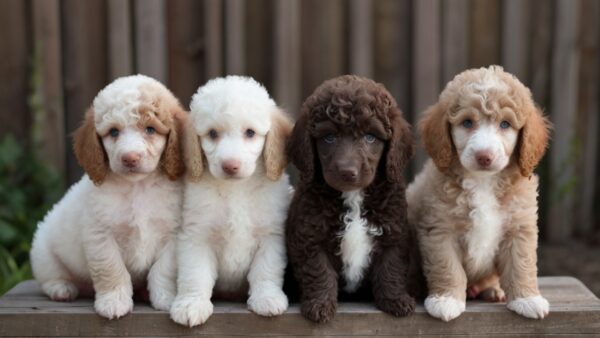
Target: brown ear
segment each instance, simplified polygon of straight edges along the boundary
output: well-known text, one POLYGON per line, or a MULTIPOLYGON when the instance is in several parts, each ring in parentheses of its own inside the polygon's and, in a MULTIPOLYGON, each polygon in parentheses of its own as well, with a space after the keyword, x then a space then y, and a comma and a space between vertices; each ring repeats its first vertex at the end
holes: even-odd
POLYGON ((449 123, 447 117, 445 109, 438 103, 428 108, 424 113, 424 115, 420 122, 419 126, 425 149, 440 171, 446 171, 451 165, 454 154, 453 146, 450 135, 449 123))
POLYGON ((306 113, 301 115, 295 124, 290 138, 287 144, 286 151, 287 155, 290 160, 296 167, 300 173, 300 176, 303 181, 309 182, 313 180, 315 167, 313 146, 308 128, 308 114, 306 113))
POLYGON ((193 121, 189 116, 184 123, 183 134, 183 157, 188 177, 191 181, 198 182, 203 173, 203 156, 199 137, 196 132, 193 121))
POLYGON ((291 133, 292 128, 292 124, 287 118, 284 112, 277 108, 271 115, 272 120, 271 127, 267 134, 263 154, 265 162, 266 176, 274 182, 280 178, 286 167, 288 162, 285 149, 286 142, 291 133))
POLYGON ((551 127, 550 123, 540 110, 534 107, 534 111, 529 116, 529 117, 521 131, 518 163, 521 173, 524 177, 528 177, 532 175, 533 171, 543 156, 548 145, 549 137, 549 131, 551 127))
POLYGON ((187 113, 178 106, 175 111, 171 113, 172 119, 172 126, 167 137, 167 143, 162 158, 162 167, 170 180, 176 180, 182 175, 184 168, 182 161, 180 137, 184 123, 185 123, 187 113))
POLYGON ((410 129, 410 125, 402 118, 401 113, 398 108, 391 108, 397 110, 393 115, 395 117, 392 121, 392 134, 387 152, 386 165, 386 177, 389 182, 401 182, 403 179, 403 171, 414 153, 414 141, 412 133, 410 129))
POLYGON ((90 108, 86 113, 84 123, 74 132, 73 143, 73 149, 78 162, 83 168, 95 185, 100 185, 104 180, 109 170, 108 161, 100 136, 96 132, 94 121, 94 112, 90 108))

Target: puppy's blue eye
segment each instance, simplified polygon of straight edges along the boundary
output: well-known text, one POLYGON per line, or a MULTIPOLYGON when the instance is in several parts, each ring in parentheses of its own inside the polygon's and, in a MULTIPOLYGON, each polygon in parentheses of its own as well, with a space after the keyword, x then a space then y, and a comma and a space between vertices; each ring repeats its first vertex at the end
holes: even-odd
POLYGON ((502 121, 500 124, 500 128, 503 129, 507 129, 511 127, 510 123, 507 121, 502 121))
POLYGON ((473 121, 471 119, 467 119, 463 121, 462 124, 463 127, 469 129, 473 127, 473 121))
POLYGON ((213 140, 218 138, 218 136, 219 136, 217 131, 213 129, 211 129, 208 134, 211 139, 213 139, 213 140))
POLYGON ((329 134, 327 135, 322 139, 327 143, 334 143, 336 140, 336 136, 332 134, 329 134))
POLYGON ((364 138, 367 142, 367 143, 371 143, 375 142, 376 138, 374 135, 370 134, 366 134, 365 133, 364 138))
POLYGON ((154 127, 148 126, 145 130, 147 134, 151 135, 155 133, 156 131, 154 127))
POLYGON ((247 129, 245 132, 245 136, 248 138, 253 138, 255 135, 255 131, 251 129, 247 129))
POLYGON ((111 128, 109 131, 109 135, 114 138, 118 137, 119 135, 119 130, 116 128, 111 128))

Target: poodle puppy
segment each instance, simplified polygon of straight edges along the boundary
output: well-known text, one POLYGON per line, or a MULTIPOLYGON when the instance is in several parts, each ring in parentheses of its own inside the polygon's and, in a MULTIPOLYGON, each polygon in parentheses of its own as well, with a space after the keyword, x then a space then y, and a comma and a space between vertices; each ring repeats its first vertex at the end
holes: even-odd
POLYGON ((466 290, 473 296, 483 288, 491 289, 496 300, 503 299, 505 291, 509 309, 529 318, 543 318, 549 312, 549 304, 538 291, 536 261, 538 208, 537 199, 538 177, 532 172, 543 156, 548 142, 550 124, 533 102, 531 92, 518 79, 497 66, 468 70, 458 75, 446 86, 437 103, 426 110, 419 125, 426 151, 431 157, 408 189, 409 221, 416 226, 429 293, 424 305, 430 315, 448 321, 460 315, 465 309, 466 290))
POLYGON ((404 119, 394 99, 384 86, 366 78, 348 75, 324 81, 304 103, 287 148, 288 155, 300 173, 300 180, 291 204, 286 224, 286 237, 289 259, 301 293, 301 312, 309 320, 325 323, 334 317, 337 305, 338 284, 342 284, 346 292, 351 293, 370 285, 377 308, 396 316, 405 316, 413 311, 416 300, 407 292, 410 248, 416 246, 407 218, 403 170, 413 153, 414 144, 409 125, 404 119))
POLYGON ((109 319, 121 317, 133 310, 133 288, 145 290, 147 281, 151 299, 162 299, 164 292, 175 293, 162 287, 162 275, 169 272, 168 262, 175 259, 165 254, 175 237, 174 231, 180 223, 183 186, 179 179, 183 171, 179 138, 181 122, 185 115, 176 98, 158 81, 141 74, 117 79, 99 92, 85 116, 85 120, 74 135, 74 150, 77 160, 87 173, 79 182, 75 183, 39 224, 33 240, 31 255, 32 270, 42 289, 54 301, 71 301, 81 294, 95 297, 94 307, 98 314, 109 319))
POLYGON ((191 118, 184 136, 184 159, 188 173, 185 184, 183 215, 183 223, 177 240, 177 295, 171 307, 171 318, 177 323, 191 327, 204 323, 213 312, 212 296, 229 299, 239 299, 248 296, 247 303, 249 309, 260 315, 267 316, 279 315, 287 309, 288 300, 282 289, 286 258, 284 236, 284 223, 291 195, 288 176, 284 172, 287 162, 285 154, 285 142, 291 130, 291 124, 269 95, 263 86, 249 77, 230 76, 211 80, 194 95, 191 104, 191 118))

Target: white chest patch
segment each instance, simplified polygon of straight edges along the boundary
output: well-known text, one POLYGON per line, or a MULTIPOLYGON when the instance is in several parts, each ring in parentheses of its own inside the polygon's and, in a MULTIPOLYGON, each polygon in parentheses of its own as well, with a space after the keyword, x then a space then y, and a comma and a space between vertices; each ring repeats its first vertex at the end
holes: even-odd
POLYGON ((465 240, 471 267, 473 271, 479 271, 490 268, 493 262, 500 241, 502 236, 502 226, 503 220, 499 208, 499 204, 494 192, 494 185, 495 181, 493 177, 484 177, 482 178, 467 178, 463 180, 462 187, 467 193, 468 204, 470 209, 469 216, 472 222, 472 227, 465 235, 465 240))
POLYGON ((372 236, 377 235, 381 235, 374 228, 370 227, 367 221, 363 216, 362 208, 362 204, 364 197, 361 191, 343 192, 344 204, 348 209, 342 217, 345 228, 340 234, 342 238, 340 246, 340 253, 343 264, 343 274, 346 281, 345 291, 350 292, 355 291, 358 287, 370 262, 370 255, 373 245, 372 236))

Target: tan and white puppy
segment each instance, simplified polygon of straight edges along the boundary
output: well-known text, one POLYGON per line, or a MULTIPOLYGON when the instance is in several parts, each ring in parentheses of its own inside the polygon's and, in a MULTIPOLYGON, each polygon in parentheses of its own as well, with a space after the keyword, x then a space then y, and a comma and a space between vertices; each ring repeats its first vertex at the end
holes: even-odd
POLYGON ((183 171, 179 138, 181 119, 185 119, 185 114, 176 98, 158 81, 141 75, 119 78, 100 91, 86 115, 84 123, 74 134, 74 149, 76 157, 86 173, 79 182, 75 183, 39 224, 32 243, 31 258, 33 273, 45 293, 55 301, 71 301, 81 294, 95 297, 94 309, 103 317, 118 318, 132 311, 133 305, 132 297, 134 289, 145 289, 147 284, 153 304, 161 308, 160 299, 172 299, 175 291, 162 284, 165 275, 174 274, 169 262, 174 260, 174 256, 164 255, 173 244, 174 233, 180 222, 182 194, 182 184, 178 179, 183 171))
POLYGON ((431 158, 407 190, 409 221, 416 226, 429 293, 424 305, 429 314, 446 321, 456 318, 465 310, 466 290, 470 288, 471 297, 481 285, 490 286, 494 300, 502 300, 506 294, 508 308, 528 318, 543 318, 549 312, 549 304, 540 294, 537 283, 537 199, 538 177, 532 172, 543 156, 548 143, 549 123, 534 103, 530 91, 513 76, 496 65, 488 68, 472 69, 459 74, 449 83, 441 94, 438 102, 425 112, 420 123, 420 129, 426 150, 431 158))

